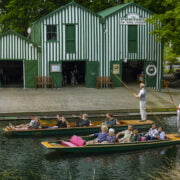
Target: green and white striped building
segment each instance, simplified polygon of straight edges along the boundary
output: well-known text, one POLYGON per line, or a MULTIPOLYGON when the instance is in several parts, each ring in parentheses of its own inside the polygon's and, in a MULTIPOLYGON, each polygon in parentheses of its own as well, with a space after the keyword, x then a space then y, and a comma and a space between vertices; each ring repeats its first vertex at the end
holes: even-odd
MULTIPOLYGON (((128 83, 135 81, 138 75, 143 73, 146 86, 156 89, 160 89, 162 82, 162 47, 161 43, 156 41, 154 36, 149 33, 154 29, 153 25, 146 22, 146 18, 151 17, 153 13, 146 9, 134 3, 129 3, 120 5, 95 13, 76 3, 72 2, 55 10, 32 24, 30 31, 30 40, 12 31, 10 31, 0 36, 0 63, 7 61, 22 62, 23 87, 35 87, 35 76, 52 76, 55 87, 61 87, 67 84, 71 84, 73 79, 75 84, 82 84, 87 87, 95 87, 96 76, 110 76, 114 79, 115 86, 122 86, 112 73, 112 71, 128 83)), ((3 75, 4 71, 0 69, 0 73, 3 75)))

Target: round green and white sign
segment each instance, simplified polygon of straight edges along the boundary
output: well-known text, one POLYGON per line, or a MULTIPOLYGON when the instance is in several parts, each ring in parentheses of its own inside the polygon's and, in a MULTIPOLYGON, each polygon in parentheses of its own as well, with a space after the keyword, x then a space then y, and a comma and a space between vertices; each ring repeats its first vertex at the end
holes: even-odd
POLYGON ((146 74, 149 76, 155 76, 157 73, 157 69, 155 65, 148 65, 146 68, 146 74))

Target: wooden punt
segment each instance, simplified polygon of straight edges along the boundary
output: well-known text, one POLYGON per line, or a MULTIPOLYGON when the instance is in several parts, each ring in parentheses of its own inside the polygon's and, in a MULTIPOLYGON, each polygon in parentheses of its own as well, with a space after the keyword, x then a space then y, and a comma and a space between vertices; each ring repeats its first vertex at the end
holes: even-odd
MULTIPOLYGON (((102 121, 97 121, 99 122, 93 122, 94 125, 93 126, 85 127, 74 127, 73 128, 74 124, 69 124, 72 126, 68 128, 49 128, 35 129, 17 130, 5 128, 3 130, 3 134, 6 136, 47 136, 72 135, 76 134, 77 135, 82 135, 91 134, 97 132, 99 132, 102 121)), ((128 124, 132 124, 133 126, 141 131, 146 130, 144 129, 150 128, 153 122, 154 121, 148 120, 142 122, 138 120, 121 120, 119 125, 117 125, 113 126, 116 132, 121 131, 127 129, 128 124)))
POLYGON ((176 134, 168 134, 166 140, 155 140, 142 142, 126 143, 105 144, 86 145, 82 146, 73 147, 69 147, 59 144, 61 143, 60 141, 52 142, 41 142, 42 145, 47 148, 53 150, 57 150, 62 152, 75 153, 106 153, 121 152, 125 152, 137 150, 142 150, 151 148, 155 148, 160 147, 174 145, 180 144, 180 137, 177 137, 176 134))

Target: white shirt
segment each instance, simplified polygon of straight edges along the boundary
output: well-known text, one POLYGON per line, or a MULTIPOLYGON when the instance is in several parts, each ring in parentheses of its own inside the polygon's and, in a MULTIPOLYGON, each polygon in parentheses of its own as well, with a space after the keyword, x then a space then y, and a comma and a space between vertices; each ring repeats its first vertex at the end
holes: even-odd
POLYGON ((146 91, 143 87, 139 92, 138 96, 140 99, 140 101, 146 101, 146 91))
POLYGON ((29 124, 31 127, 35 121, 36 120, 31 120, 29 124))
POLYGON ((158 131, 155 127, 155 129, 150 128, 150 129, 146 135, 144 136, 149 136, 147 135, 154 137, 158 135, 158 131))

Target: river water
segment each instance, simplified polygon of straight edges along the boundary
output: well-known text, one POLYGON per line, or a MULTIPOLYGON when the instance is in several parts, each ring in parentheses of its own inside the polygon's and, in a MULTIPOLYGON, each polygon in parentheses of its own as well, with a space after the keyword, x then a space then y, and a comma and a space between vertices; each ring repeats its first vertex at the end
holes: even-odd
MULTIPOLYGON (((123 180, 145 180, 151 179, 150 176, 158 176, 158 171, 162 168, 164 169, 171 168, 170 164, 174 165, 180 161, 180 146, 172 146, 163 148, 159 148, 142 151, 136 151, 128 153, 99 154, 78 155, 68 154, 63 154, 58 152, 45 149, 40 143, 41 141, 58 139, 60 137, 32 138, 8 138, 3 136, 1 129, 0 136, 0 179, 4 179, 43 180, 106 180, 112 179, 123 180)), ((168 117, 161 117, 161 121, 167 123, 164 126, 165 130, 172 133, 176 131, 176 116, 168 117)), ((0 126, 1 128, 8 124, 6 122, 0 122, 0 126)))

